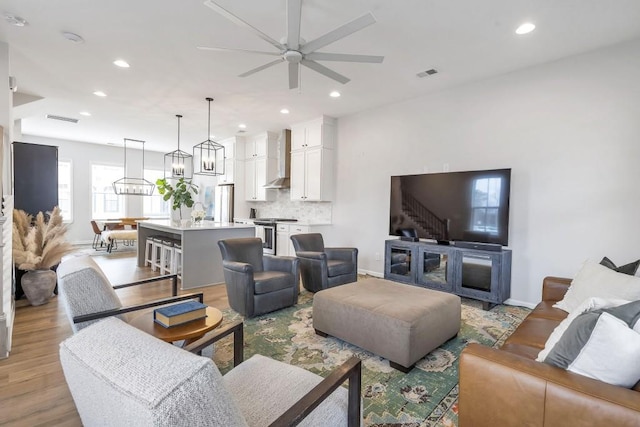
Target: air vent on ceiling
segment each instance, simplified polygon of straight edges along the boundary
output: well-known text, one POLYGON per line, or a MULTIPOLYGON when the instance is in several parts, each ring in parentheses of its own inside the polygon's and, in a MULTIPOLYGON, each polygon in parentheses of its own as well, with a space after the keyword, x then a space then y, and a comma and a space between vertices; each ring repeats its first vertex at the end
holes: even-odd
POLYGON ((246 130, 238 130, 237 133, 240 134, 242 133, 246 133, 246 130))
POLYGON ((48 114, 47 113, 46 118, 56 120, 69 122, 73 123, 77 123, 78 121, 78 119, 54 115, 48 114))
POLYGON ((417 73, 417 76, 421 78, 424 77, 436 74, 439 72, 437 70, 432 68, 433 69, 431 69, 417 73))

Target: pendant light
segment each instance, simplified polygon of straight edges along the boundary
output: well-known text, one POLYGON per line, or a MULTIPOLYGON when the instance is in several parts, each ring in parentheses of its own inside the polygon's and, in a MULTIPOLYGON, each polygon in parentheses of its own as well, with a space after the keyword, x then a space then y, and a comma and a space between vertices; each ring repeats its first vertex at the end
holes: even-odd
POLYGON ((194 174, 199 175, 207 175, 211 176, 222 175, 225 173, 225 150, 224 146, 210 139, 211 131, 210 127, 211 113, 211 103, 214 99, 209 97, 205 99, 208 101, 208 112, 209 110, 208 123, 207 140, 193 147, 193 152, 194 166, 195 170, 194 174))
POLYGON ((128 195, 149 196, 153 195, 155 185, 143 177, 141 178, 133 178, 127 177, 128 172, 127 169, 127 141, 141 143, 142 145, 142 176, 144 176, 144 147, 145 141, 137 140, 128 138, 124 138, 124 166, 125 176, 113 182, 112 184, 115 194, 120 195, 128 195))
POLYGON ((178 179, 182 178, 191 180, 193 167, 192 162, 192 155, 184 151, 180 150, 180 120, 183 115, 176 115, 178 122, 178 149, 164 155, 164 175, 165 179, 178 179))

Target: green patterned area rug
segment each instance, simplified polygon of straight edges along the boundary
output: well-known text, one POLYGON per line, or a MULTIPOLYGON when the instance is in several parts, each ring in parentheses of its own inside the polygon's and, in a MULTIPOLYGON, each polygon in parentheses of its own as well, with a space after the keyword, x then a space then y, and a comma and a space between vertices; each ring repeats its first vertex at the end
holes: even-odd
MULTIPOLYGON (((490 346, 499 346, 513 331, 531 310, 525 308, 508 306, 497 306, 489 311, 483 311, 477 301, 463 299, 461 330, 457 337, 447 342, 418 362, 408 374, 404 374, 390 367, 387 360, 335 338, 323 338, 315 334, 312 324, 312 294, 304 291, 300 296, 298 305, 244 321, 245 360, 255 354, 261 354, 294 365, 326 377, 331 370, 345 361, 352 355, 356 355, 363 361, 362 388, 364 419, 366 426, 403 426, 457 426, 458 367, 457 360, 462 350, 468 343, 475 342, 490 346)), ((216 347, 215 362, 224 374, 232 367, 232 344, 229 338, 216 347)), ((238 314, 228 309, 224 314, 226 322, 241 318, 238 314)))

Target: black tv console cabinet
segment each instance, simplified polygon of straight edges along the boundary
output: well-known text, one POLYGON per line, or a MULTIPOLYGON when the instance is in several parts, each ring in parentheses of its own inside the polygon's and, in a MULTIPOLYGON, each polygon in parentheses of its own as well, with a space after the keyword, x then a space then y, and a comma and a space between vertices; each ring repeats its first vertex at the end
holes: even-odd
POLYGON ((512 253, 510 249, 503 249, 499 251, 464 248, 453 246, 446 246, 424 241, 412 242, 395 239, 385 241, 385 264, 384 275, 386 279, 456 294, 460 296, 482 301, 484 310, 501 303, 510 297, 511 271, 511 259, 512 253))

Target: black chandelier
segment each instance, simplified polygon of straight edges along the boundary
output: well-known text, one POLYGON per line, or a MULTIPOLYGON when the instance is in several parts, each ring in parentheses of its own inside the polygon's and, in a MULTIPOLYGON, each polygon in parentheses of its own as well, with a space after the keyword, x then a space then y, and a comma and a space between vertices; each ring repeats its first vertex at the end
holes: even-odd
POLYGON ((225 174, 225 150, 224 146, 210 139, 211 137, 210 123, 211 119, 211 103, 214 99, 209 97, 205 99, 208 101, 209 114, 208 119, 208 125, 207 140, 194 146, 193 151, 194 167, 195 169, 194 174, 201 175, 208 175, 213 176, 225 174))
POLYGON ((115 194, 120 195, 128 195, 149 196, 153 195, 155 185, 144 178, 144 147, 145 141, 137 140, 128 138, 124 138, 124 168, 125 176, 113 182, 112 184, 115 194), (127 169, 127 141, 142 143, 142 178, 135 178, 127 177, 128 172, 127 169))
POLYGON ((180 120, 183 115, 175 115, 178 119, 178 149, 164 155, 164 175, 165 179, 181 179, 179 178, 190 179, 192 176, 193 167, 192 162, 192 155, 184 151, 180 150, 180 120))

